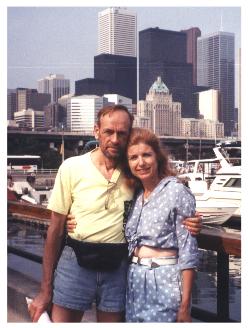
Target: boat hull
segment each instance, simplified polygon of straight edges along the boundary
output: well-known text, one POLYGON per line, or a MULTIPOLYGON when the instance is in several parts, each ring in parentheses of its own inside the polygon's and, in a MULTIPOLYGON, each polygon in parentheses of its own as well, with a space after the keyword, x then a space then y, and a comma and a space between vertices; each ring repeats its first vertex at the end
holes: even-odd
POLYGON ((217 225, 221 225, 223 224, 231 218, 237 209, 237 207, 226 207, 228 206, 219 207, 213 206, 215 207, 203 206, 199 205, 201 204, 197 204, 196 209, 198 212, 202 214, 203 218, 203 224, 217 225))

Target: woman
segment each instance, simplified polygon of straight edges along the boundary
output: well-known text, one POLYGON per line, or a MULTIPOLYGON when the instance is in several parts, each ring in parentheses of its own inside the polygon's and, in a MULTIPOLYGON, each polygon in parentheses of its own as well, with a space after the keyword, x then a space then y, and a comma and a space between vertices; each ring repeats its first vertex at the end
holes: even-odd
POLYGON ((198 260, 198 250, 196 240, 181 223, 185 217, 193 216, 195 212, 195 200, 193 194, 181 183, 174 177, 169 165, 168 156, 164 154, 159 144, 158 138, 149 130, 138 128, 134 128, 131 133, 127 149, 128 166, 127 175, 130 181, 137 187, 142 183, 142 190, 137 196, 133 207, 129 215, 125 230, 126 238, 129 244, 129 254, 131 261, 128 272, 127 300, 126 305, 126 322, 191 322, 190 314, 191 292, 198 260))

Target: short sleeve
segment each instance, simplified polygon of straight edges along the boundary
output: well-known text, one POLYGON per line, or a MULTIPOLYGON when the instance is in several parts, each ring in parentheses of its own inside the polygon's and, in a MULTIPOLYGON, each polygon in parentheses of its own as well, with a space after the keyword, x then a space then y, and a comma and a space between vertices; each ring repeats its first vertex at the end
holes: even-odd
POLYGON ((55 212, 66 215, 68 214, 72 203, 71 190, 70 176, 70 172, 68 167, 65 162, 60 166, 60 167, 57 173, 54 186, 47 208, 55 212))

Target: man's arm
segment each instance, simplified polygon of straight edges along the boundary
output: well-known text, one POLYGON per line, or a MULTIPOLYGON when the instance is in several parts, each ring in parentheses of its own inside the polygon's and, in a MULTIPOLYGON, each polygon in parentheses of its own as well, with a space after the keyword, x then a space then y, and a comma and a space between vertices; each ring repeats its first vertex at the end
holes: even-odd
POLYGON ((202 217, 200 213, 199 212, 195 212, 195 216, 193 217, 187 218, 182 222, 192 235, 198 235, 200 232, 202 228, 202 217))
POLYGON ((50 308, 52 299, 53 287, 53 281, 54 271, 56 267, 59 257, 61 250, 62 245, 64 238, 64 228, 65 224, 66 216, 52 211, 50 225, 47 232, 47 236, 44 249, 43 262, 43 273, 40 291, 38 295, 34 299, 29 308, 30 315, 33 322, 37 322, 39 318, 42 313, 50 308))
MULTIPOLYGON (((195 213, 195 217, 191 217, 187 218, 183 221, 183 223, 188 230, 192 235, 198 235, 200 232, 202 228, 202 219, 200 213, 196 212, 195 213)), ((74 216, 70 214, 66 217, 66 227, 68 232, 74 232, 74 228, 75 229, 77 224, 74 216)))

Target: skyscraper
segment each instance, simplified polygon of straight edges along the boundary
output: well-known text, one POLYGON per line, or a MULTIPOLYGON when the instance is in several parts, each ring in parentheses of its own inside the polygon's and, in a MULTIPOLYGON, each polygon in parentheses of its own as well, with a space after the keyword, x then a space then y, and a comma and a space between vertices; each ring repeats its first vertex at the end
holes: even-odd
POLYGON ((94 57, 94 75, 97 80, 103 80, 108 82, 108 92, 103 93, 116 93, 123 96, 130 98, 136 103, 137 95, 136 97, 137 87, 137 59, 136 57, 116 55, 107 54, 103 54, 94 57))
POLYGON ((7 119, 9 120, 13 120, 14 118, 14 113, 16 110, 16 89, 7 89, 7 119))
POLYGON ((146 100, 142 100, 137 103, 137 118, 135 123, 139 124, 145 122, 144 118, 148 118, 147 127, 150 129, 156 134, 160 136, 164 135, 171 136, 180 136, 181 128, 181 104, 178 102, 174 102, 173 98, 164 82, 162 81, 161 77, 157 77, 157 80, 153 83, 148 92, 146 96, 146 100), (140 120, 141 117, 144 120, 140 120))
POLYGON ((192 76, 193 72, 192 68, 192 64, 188 64, 186 58, 186 45, 187 37, 186 33, 182 32, 164 30, 157 28, 149 28, 139 32, 139 99, 145 99, 146 93, 149 89, 152 83, 156 80, 157 76, 161 76, 162 80, 166 81, 166 84, 173 95, 173 100, 182 104, 182 117, 197 117, 193 105, 193 91, 192 76))
POLYGON ((127 56, 136 57, 136 46, 137 24, 136 14, 124 8, 109 8, 98 13, 98 54, 107 54, 127 56))
POLYGON ((124 8, 109 8, 98 13, 98 55, 94 57, 94 79, 83 79, 75 82, 76 95, 81 95, 85 94, 102 96, 105 94, 118 94, 132 99, 133 102, 136 103, 137 97, 137 68, 136 45, 137 26, 136 23, 136 13, 133 13, 124 8))
POLYGON ((44 106, 51 102, 51 98, 50 94, 46 93, 39 93, 38 94, 37 89, 21 88, 17 88, 16 91, 16 111, 20 111, 25 110, 29 108, 34 109, 32 110, 42 111, 44 106))
POLYGON ((70 93, 70 80, 64 78, 64 75, 60 74, 50 74, 50 75, 46 77, 43 79, 38 80, 38 92, 43 93, 47 93, 51 94, 51 103, 55 102, 62 96, 70 93))
POLYGON ((234 126, 234 60, 234 40, 235 38, 233 33, 224 32, 220 31, 203 37, 199 37, 197 41, 197 85, 207 86, 220 91, 220 107, 219 120, 224 123, 225 136, 230 136, 234 126))
POLYGON ((182 30, 182 32, 185 32, 187 36, 187 63, 191 63, 193 66, 193 85, 197 85, 197 38, 201 36, 201 32, 199 28, 197 27, 193 27, 186 30, 182 30))

